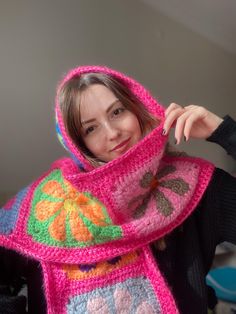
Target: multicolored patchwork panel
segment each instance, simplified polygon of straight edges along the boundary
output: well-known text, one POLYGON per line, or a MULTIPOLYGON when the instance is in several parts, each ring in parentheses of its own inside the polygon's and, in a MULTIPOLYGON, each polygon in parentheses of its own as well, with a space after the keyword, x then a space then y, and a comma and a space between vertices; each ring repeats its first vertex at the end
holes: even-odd
POLYGON ((122 234, 121 228, 113 224, 104 205, 90 193, 77 191, 68 181, 63 178, 60 170, 54 170, 39 184, 34 193, 28 225, 28 233, 38 242, 50 245, 65 247, 84 247, 106 242, 121 238, 122 234))
POLYGON ((119 313, 152 314, 164 314, 169 313, 174 314, 178 313, 174 299, 161 274, 154 262, 151 256, 151 250, 147 247, 136 251, 91 264, 64 265, 62 264, 43 264, 45 282, 48 304, 48 311, 53 313, 82 314, 109 314, 119 313))

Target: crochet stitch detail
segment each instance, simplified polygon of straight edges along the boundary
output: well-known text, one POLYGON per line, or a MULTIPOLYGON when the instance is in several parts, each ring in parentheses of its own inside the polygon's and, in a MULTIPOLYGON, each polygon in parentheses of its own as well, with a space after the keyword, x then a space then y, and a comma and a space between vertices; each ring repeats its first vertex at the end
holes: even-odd
POLYGON ((64 180, 60 170, 55 170, 49 174, 35 190, 28 225, 28 233, 31 234, 36 241, 50 245, 58 246, 77 247, 83 247, 105 242, 109 240, 116 239, 121 237, 121 228, 113 225, 111 220, 108 215, 105 206, 97 199, 88 192, 79 192, 66 180, 64 180))
POLYGON ((128 279, 122 282, 102 288, 98 288, 92 291, 79 296, 71 297, 67 306, 67 314, 84 313, 108 314, 130 313, 139 314, 144 313, 153 314, 157 314, 161 313, 160 306, 155 296, 153 289, 146 277, 138 277, 136 278, 128 279))
POLYGON ((105 275, 115 270, 131 264, 137 260, 138 253, 136 252, 132 252, 125 255, 115 257, 106 261, 98 262, 100 263, 87 264, 67 265, 63 265, 62 268, 66 273, 68 278, 72 280, 78 280, 92 278, 99 276, 105 275))
POLYGON ((135 202, 142 201, 140 205, 135 208, 133 215, 134 218, 139 218, 144 215, 151 197, 156 200, 156 208, 160 210, 160 211, 164 216, 168 216, 174 211, 174 206, 168 199, 162 191, 160 191, 159 187, 163 187, 167 188, 171 190, 175 193, 181 196, 189 191, 189 184, 181 178, 172 178, 162 181, 161 179, 169 174, 173 173, 177 170, 173 165, 168 165, 164 167, 155 175, 150 171, 146 172, 140 181, 140 186, 144 189, 149 189, 145 194, 139 195, 130 201, 130 207, 135 202))

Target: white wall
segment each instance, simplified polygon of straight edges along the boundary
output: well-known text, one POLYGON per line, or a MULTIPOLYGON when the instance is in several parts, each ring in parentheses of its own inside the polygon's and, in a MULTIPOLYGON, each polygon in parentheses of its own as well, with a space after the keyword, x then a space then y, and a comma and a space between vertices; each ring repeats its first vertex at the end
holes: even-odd
MULTIPOLYGON (((13 1, 1 1, 0 8, 0 141, 1 152, 0 175, 0 191, 11 194, 30 182, 48 168, 51 162, 65 153, 57 141, 54 130, 53 104, 56 85, 63 73, 74 66, 84 64, 105 64, 133 76, 152 91, 165 106, 172 100, 184 105, 194 103, 205 105, 220 115, 229 113, 236 118, 235 104, 236 56, 225 51, 221 48, 154 10, 142 2, 135 0, 98 0, 87 0, 13 1)), ((187 147, 190 152, 210 159, 220 166, 232 172, 236 168, 230 158, 221 149, 212 144, 199 143, 194 141, 187 147)))

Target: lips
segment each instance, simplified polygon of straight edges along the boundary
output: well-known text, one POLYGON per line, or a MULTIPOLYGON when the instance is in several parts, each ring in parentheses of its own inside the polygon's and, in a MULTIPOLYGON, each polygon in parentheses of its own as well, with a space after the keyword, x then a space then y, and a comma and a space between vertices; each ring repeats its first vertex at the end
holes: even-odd
POLYGON ((127 146, 130 140, 130 138, 128 138, 128 139, 122 142, 113 148, 111 151, 117 151, 124 150, 127 146))

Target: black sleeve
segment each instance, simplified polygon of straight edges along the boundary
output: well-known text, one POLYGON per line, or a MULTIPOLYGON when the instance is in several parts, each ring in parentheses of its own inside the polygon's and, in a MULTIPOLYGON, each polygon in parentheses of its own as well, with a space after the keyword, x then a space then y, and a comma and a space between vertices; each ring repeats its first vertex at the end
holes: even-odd
POLYGON ((25 267, 23 260, 21 260, 16 252, 8 250, 4 248, 0 248, 0 314, 26 314, 26 297, 22 295, 18 295, 19 292, 26 283, 25 279, 23 275, 23 271, 22 271, 25 267))
MULTIPOLYGON (((222 170, 216 169, 208 189, 207 192, 207 196, 208 200, 212 205, 214 209, 214 213, 215 217, 212 216, 212 219, 216 218, 217 220, 218 242, 227 241, 236 244, 236 178, 222 170)), ((224 120, 219 126, 207 140, 213 142, 217 143, 223 147, 235 160, 236 158, 236 122, 228 115, 224 117, 224 120)))
POLYGON ((207 141, 216 143, 222 146, 227 152, 229 154, 235 159, 236 159, 236 121, 231 118, 231 117, 227 115, 227 116, 224 117, 224 121, 220 124, 218 128, 213 132, 211 136, 207 138, 207 141))
POLYGON ((0 314, 42 314, 46 313, 46 303, 43 286, 43 278, 41 266, 39 262, 12 250, 0 247, 0 314), (27 297, 19 294, 19 293, 23 286, 27 287, 27 297), (26 304, 27 304, 28 309, 26 313, 26 304), (28 298, 28 305, 27 303, 28 298))
POLYGON ((216 245, 224 241, 227 241, 236 244, 236 178, 232 176, 223 170, 216 168, 213 175, 212 179, 206 192, 202 200, 202 204, 205 209, 204 217, 209 223, 204 231, 204 238, 211 238, 215 245, 216 245))

